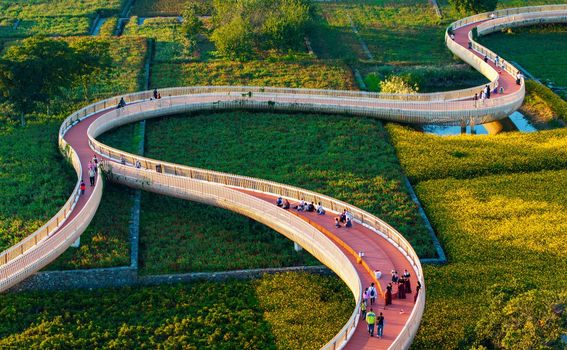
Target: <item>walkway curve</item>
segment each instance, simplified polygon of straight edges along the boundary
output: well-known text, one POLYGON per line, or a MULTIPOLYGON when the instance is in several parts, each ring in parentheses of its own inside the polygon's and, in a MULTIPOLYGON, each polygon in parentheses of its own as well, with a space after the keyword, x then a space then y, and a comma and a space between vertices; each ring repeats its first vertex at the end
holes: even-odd
MULTIPOLYGON (((479 35, 506 27, 548 22, 567 22, 567 4, 502 10, 470 17, 451 24, 450 30, 456 34, 453 41, 446 32, 446 42, 450 50, 489 78, 491 85, 505 86, 505 92, 479 106, 469 96, 482 87, 445 93, 406 95, 392 95, 342 91, 245 87, 203 87, 177 88, 160 90, 165 99, 149 101, 150 91, 126 95, 128 101, 135 102, 120 110, 112 108, 119 102, 117 97, 90 105, 69 116, 60 127, 59 146, 76 170, 80 180, 93 149, 105 159, 104 166, 114 180, 138 187, 183 198, 192 199, 233 210, 265 223, 303 246, 338 274, 353 292, 357 307, 341 331, 324 348, 362 347, 400 349, 408 348, 419 326, 425 303, 424 289, 419 295, 415 304, 397 300, 393 309, 389 307, 384 312, 394 311, 399 316, 387 315, 391 329, 395 329, 395 336, 380 342, 370 342, 358 325, 357 309, 360 303, 362 286, 373 280, 383 288, 385 282, 373 279, 369 272, 377 267, 407 268, 412 271, 413 282, 424 282, 419 258, 401 234, 381 220, 366 212, 330 197, 298 188, 262 180, 198 169, 136 156, 113 149, 96 141, 95 137, 120 125, 138 120, 190 111, 230 109, 250 109, 319 112, 369 116, 410 123, 478 123, 500 119, 520 106, 525 92, 524 85, 513 84, 515 68, 505 61, 505 70, 500 75, 492 62, 485 63, 480 57, 494 58, 495 54, 472 40, 471 29, 477 25, 479 35), (270 203, 278 194, 293 200, 301 198, 323 202, 324 207, 336 212, 347 206, 353 214, 357 225, 347 234, 332 228, 332 222, 321 217, 297 216, 270 203), (138 170, 131 165, 140 160, 143 166, 138 170), (358 250, 367 252, 362 259, 358 257, 358 250), (396 320, 404 320, 396 329, 396 320), (159 164, 162 172, 154 171, 159 164), (470 40, 472 51, 466 47, 470 40)), ((78 183, 70 199, 56 216, 36 232, 0 255, 0 291, 4 291, 48 264, 63 252, 86 228, 94 215, 102 197, 102 181, 98 176, 96 186, 87 188, 85 195, 78 196, 78 183)))

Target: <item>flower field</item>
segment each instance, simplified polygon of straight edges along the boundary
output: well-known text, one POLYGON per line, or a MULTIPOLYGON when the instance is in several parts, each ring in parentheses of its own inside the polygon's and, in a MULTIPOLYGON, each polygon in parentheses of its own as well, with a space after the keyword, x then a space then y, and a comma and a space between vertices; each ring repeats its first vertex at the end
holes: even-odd
POLYGON ((436 230, 448 256, 449 265, 441 267, 425 267, 425 274, 428 290, 426 312, 414 346, 419 349, 443 349, 465 348, 469 337, 474 339, 474 327, 487 310, 490 299, 489 291, 493 285, 509 287, 517 281, 536 293, 565 291, 567 287, 567 277, 563 272, 567 270, 567 207, 565 201, 567 194, 567 170, 522 173, 480 177, 469 180, 446 179, 426 181, 418 184, 416 190, 436 230))
POLYGON ((454 178, 461 179, 485 175, 515 172, 529 172, 567 168, 567 129, 548 130, 535 133, 508 133, 487 137, 480 137, 467 135, 457 136, 439 137, 435 135, 419 133, 407 127, 390 124, 386 127, 390 133, 402 164, 409 178, 414 183, 432 179, 454 178), (416 147, 416 139, 419 139, 419 147, 416 147))
POLYGON ((351 293, 338 278, 298 273, 288 273, 262 277, 257 280, 246 281, 204 282, 171 286, 141 287, 87 291, 45 292, 33 292, 0 295, 0 347, 13 349, 98 347, 107 349, 150 348, 218 349, 220 343, 224 349, 278 349, 295 348, 300 343, 302 349, 318 349, 339 330, 352 312, 353 302, 351 293), (317 320, 325 314, 325 328, 317 320))
POLYGON ((481 137, 461 136, 442 137, 420 133, 405 127, 389 124, 387 129, 391 136, 403 167, 415 186, 416 191, 448 257, 449 264, 445 266, 426 266, 427 304, 422 325, 414 343, 416 349, 443 349, 468 348, 488 343, 484 336, 486 332, 504 342, 499 345, 501 349, 540 348, 545 337, 530 329, 532 323, 554 328, 553 335, 558 325, 541 314, 525 316, 512 325, 508 322, 501 331, 486 328, 490 318, 508 320, 507 311, 512 315, 513 299, 528 297, 534 300, 530 305, 525 304, 518 310, 523 314, 533 305, 539 305, 558 296, 567 286, 567 279, 563 273, 567 268, 567 227, 566 223, 567 169, 565 149, 567 139, 565 129, 549 130, 529 134, 517 133, 481 137), (497 290, 505 290, 504 294, 512 303, 499 302, 497 290), (516 343, 522 338, 531 339, 529 346, 516 343))

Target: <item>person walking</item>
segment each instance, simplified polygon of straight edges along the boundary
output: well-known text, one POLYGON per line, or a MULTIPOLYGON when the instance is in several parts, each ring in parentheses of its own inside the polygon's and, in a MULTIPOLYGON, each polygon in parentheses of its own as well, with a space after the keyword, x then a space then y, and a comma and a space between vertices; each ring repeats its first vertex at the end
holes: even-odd
POLYGON ((153 97, 154 99, 158 99, 158 93, 157 89, 154 89, 153 92, 153 97))
POLYGON ((384 321, 384 317, 382 312, 380 312, 379 316, 378 316, 376 321, 377 329, 377 336, 380 338, 382 338, 383 334, 384 321))
POLYGON ((474 105, 476 109, 478 102, 478 93, 475 93, 474 98, 474 105))
POLYGON ((419 294, 421 288, 421 284, 419 280, 417 283, 416 290, 416 292, 414 296, 414 303, 415 303, 419 294))
POLYGON ((361 317, 362 319, 366 319, 366 303, 363 301, 361 304, 360 308, 361 312, 361 317))
POLYGON ((369 299, 369 295, 368 288, 366 288, 363 293, 363 302, 367 304, 369 299))
POLYGON ((388 283, 388 284, 386 288, 385 301, 385 305, 391 305, 392 303, 392 288, 393 288, 391 283, 388 283))
POLYGON ((366 315, 366 321, 368 325, 368 331, 371 337, 373 337, 375 324, 376 322, 376 315, 373 310, 372 307, 369 312, 366 315))
POLYGON ((80 194, 83 195, 85 194, 86 186, 83 180, 81 180, 80 187, 80 194))
POLYGON ((368 290, 370 299, 370 303, 372 306, 375 302, 376 298, 376 291, 375 284, 373 283, 371 283, 371 285, 368 290))
POLYGON ((94 186, 95 182, 95 170, 91 168, 88 172, 89 174, 90 183, 91 187, 94 186))
POLYGON ((94 154, 92 160, 95 172, 95 173, 98 172, 98 167, 99 161, 96 155, 97 154, 94 154))

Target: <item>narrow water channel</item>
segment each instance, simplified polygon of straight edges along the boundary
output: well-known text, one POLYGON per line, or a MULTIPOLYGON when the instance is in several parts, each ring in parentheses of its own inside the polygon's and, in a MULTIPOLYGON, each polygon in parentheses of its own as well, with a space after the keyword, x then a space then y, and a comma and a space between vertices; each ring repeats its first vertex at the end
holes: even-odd
MULTIPOLYGON (((505 126, 496 133, 516 131, 525 132, 535 132, 537 130, 522 113, 516 111, 507 118, 503 119, 501 123, 505 126)), ((461 126, 450 126, 426 125, 422 127, 424 132, 441 136, 460 135, 461 133, 461 126)), ((493 128, 488 128, 481 124, 475 126, 474 131, 475 135, 486 135, 490 134, 489 130, 493 128)), ((472 134, 470 126, 466 126, 466 134, 472 134)))

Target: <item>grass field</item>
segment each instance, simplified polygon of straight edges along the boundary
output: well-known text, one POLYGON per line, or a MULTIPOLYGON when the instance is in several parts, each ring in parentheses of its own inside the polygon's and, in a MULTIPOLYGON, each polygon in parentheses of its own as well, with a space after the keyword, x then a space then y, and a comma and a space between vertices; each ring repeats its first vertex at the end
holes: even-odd
POLYGON ((439 137, 431 134, 421 134, 407 127, 390 124, 386 127, 390 133, 402 164, 410 180, 415 183, 427 180, 448 178, 465 179, 473 177, 514 172, 531 172, 545 170, 567 169, 567 129, 550 130, 534 133, 505 133, 485 138, 471 135, 439 137), (416 147, 416 138, 419 139, 419 147, 416 147))
MULTIPOLYGON (((181 118, 168 118, 157 121, 150 121, 147 128, 146 156, 153 158, 215 170, 263 178, 318 191, 346 201, 374 213, 394 226, 408 238, 422 257, 432 257, 435 253, 418 215, 415 205, 410 199, 402 182, 402 174, 393 149, 380 122, 371 119, 310 115, 292 115, 238 112, 195 116, 181 118)), ((195 224, 188 216, 180 226, 195 224)), ((156 228, 152 235, 160 233, 156 228)))
POLYGON ((183 10, 192 0, 136 0, 132 8, 132 15, 139 16, 144 16, 148 17, 153 16, 176 16, 181 14, 183 10))
POLYGON ((13 128, 5 126, 0 129, 0 252, 4 250, 29 235, 41 226, 59 211, 70 195, 74 187, 76 176, 73 170, 65 161, 57 149, 57 133, 60 123, 56 121, 29 123, 25 128, 17 127, 13 128))
POLYGON ((243 62, 219 61, 198 62, 181 64, 162 63, 153 65, 151 80, 153 85, 159 87, 187 86, 196 85, 242 85, 315 88, 332 89, 353 89, 354 83, 352 75, 347 67, 339 62, 331 62, 327 63, 316 60, 287 61, 279 59, 274 60, 243 62))
POLYGON ((538 295, 543 295, 545 290, 559 292, 567 288, 567 278, 560 272, 566 269, 567 236, 565 196, 566 196, 567 166, 565 162, 565 129, 544 131, 531 134, 512 133, 503 135, 476 137, 442 137, 424 134, 405 127, 388 125, 387 129, 391 135, 403 166, 415 185, 416 191, 439 237, 450 263, 441 267, 425 266, 425 274, 428 291, 426 312, 413 347, 420 349, 443 349, 470 348, 475 338, 477 322, 487 314, 495 284, 508 289, 520 283, 525 290, 535 289, 538 295))
POLYGON ((496 33, 482 38, 481 41, 487 47, 497 51, 503 57, 518 63, 536 77, 546 83, 550 83, 556 86, 560 86, 567 87, 567 58, 564 54, 567 50, 567 26, 555 26, 549 27, 532 27, 521 29, 514 29, 510 32, 502 33, 496 33), (542 56, 547 57, 542 63, 542 56), (527 46, 531 50, 524 50, 527 46))
POLYGON ((318 23, 315 30, 310 36, 318 55, 326 58, 350 58, 354 57, 364 60, 369 59, 362 49, 351 25, 356 27, 362 40, 366 43, 375 61, 387 64, 431 64, 450 61, 451 57, 444 45, 443 38, 444 25, 440 25, 439 20, 430 4, 426 1, 419 1, 415 0, 398 2, 390 1, 364 2, 338 2, 317 4, 318 17, 318 23), (337 46, 336 41, 342 41, 337 46))
POLYGON ((352 312, 353 302, 351 293, 338 278, 313 275, 302 273, 267 275, 257 280, 246 281, 204 282, 171 286, 141 287, 87 291, 47 292, 35 292, 1 295, 0 347, 13 349, 98 347, 103 348, 157 348, 218 349, 220 344, 227 349, 287 349, 291 348, 318 349, 337 333, 352 312), (325 314, 325 326, 321 327, 318 319, 325 314))
POLYGON ((123 35, 151 38, 155 39, 156 41, 154 62, 164 62, 187 61, 195 58, 189 46, 188 42, 183 35, 181 31, 181 25, 177 18, 154 18, 146 19, 140 26, 138 23, 138 17, 135 16, 130 18, 129 22, 124 29, 123 35))
MULTIPOLYGON (((509 288, 518 283, 540 294, 545 290, 560 292, 567 288, 567 279, 563 271, 567 270, 567 207, 565 201, 567 194, 567 170, 490 176, 465 180, 443 179, 423 182, 417 185, 417 192, 441 240, 450 262, 446 267, 426 267, 424 271, 428 290, 426 311, 420 329, 413 346, 419 349, 444 349, 467 348, 466 338, 473 334, 476 323, 487 311, 490 299, 489 292, 495 284, 509 288)), ((517 320, 521 324, 539 320, 517 320)))

